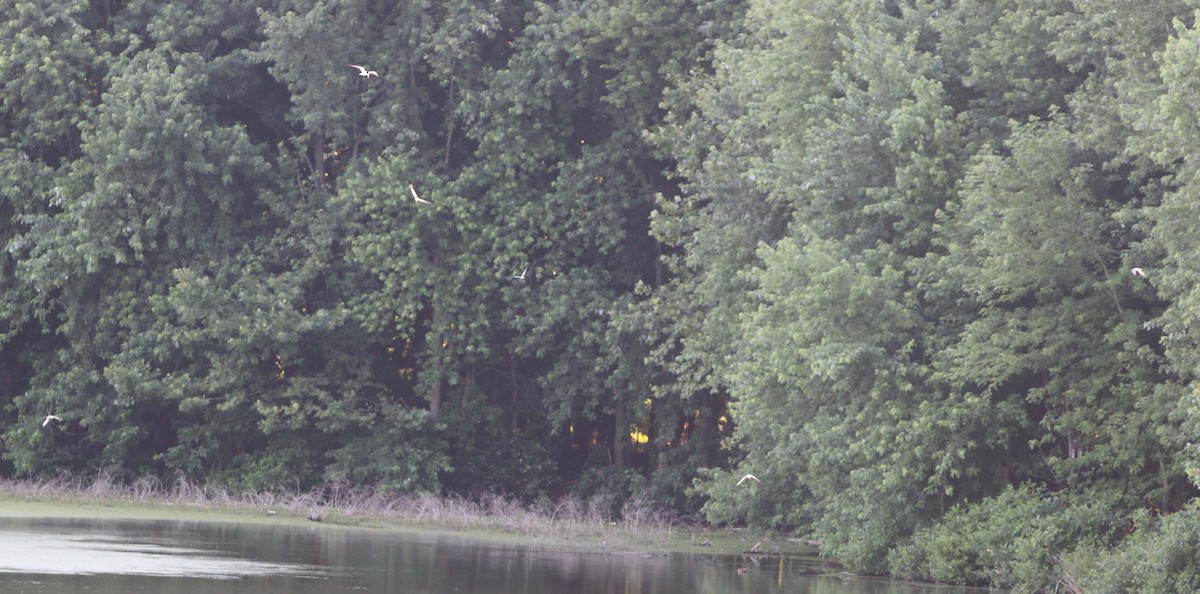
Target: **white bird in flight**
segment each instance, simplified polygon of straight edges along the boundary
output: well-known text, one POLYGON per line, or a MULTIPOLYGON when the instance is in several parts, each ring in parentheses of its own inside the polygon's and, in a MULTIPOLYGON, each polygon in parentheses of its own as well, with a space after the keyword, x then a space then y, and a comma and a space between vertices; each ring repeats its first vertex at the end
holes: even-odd
POLYGON ((369 78, 372 76, 379 77, 378 72, 373 70, 367 70, 364 66, 352 64, 348 66, 356 68, 359 70, 359 76, 369 78))
POLYGON ((1131 274, 1137 277, 1145 278, 1146 274, 1142 268, 1138 267, 1131 268, 1131 274))
POLYGON ((525 279, 527 270, 528 270, 528 267, 525 267, 520 275, 513 275, 513 278, 523 280, 525 279))
POLYGON ((414 184, 409 184, 409 188, 412 195, 416 203, 421 204, 430 204, 432 203, 419 197, 413 185, 414 184))
POLYGON ((740 479, 737 484, 739 486, 748 479, 761 483, 759 479, 751 474, 747 474, 740 479))
POLYGON ((42 424, 42 427, 46 427, 51 421, 62 421, 62 419, 52 414, 46 416, 42 424))

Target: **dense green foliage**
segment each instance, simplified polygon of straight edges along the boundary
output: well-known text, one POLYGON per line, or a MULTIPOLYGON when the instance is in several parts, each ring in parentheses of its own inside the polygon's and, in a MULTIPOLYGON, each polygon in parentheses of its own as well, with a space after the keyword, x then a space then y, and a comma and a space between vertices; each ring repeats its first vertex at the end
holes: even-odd
POLYGON ((851 567, 937 580, 1052 590, 1066 578, 1107 592, 1194 591, 1197 523, 1191 501, 1200 482, 1200 314, 1200 4, 1189 0, 623 0, 546 2, 299 0, 244 2, 0 0, 0 240, 0 474, 27 476, 98 472, 187 477, 239 490, 316 489, 333 481, 403 492, 500 493, 646 500, 721 522, 809 533, 851 567), (1159 559, 1156 571, 1132 569, 1138 555, 1159 559))

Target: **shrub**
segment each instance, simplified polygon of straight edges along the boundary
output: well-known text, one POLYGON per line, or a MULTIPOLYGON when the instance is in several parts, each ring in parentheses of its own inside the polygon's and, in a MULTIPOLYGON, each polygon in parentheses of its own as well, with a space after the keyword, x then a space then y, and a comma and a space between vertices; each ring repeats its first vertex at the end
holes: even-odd
POLYGON ((619 470, 611 466, 594 466, 586 469, 575 484, 572 491, 572 496, 590 502, 593 507, 609 518, 619 517, 626 504, 639 497, 646 490, 646 479, 637 472, 629 469, 619 470))
POLYGON ((374 485, 381 492, 407 493, 438 492, 441 486, 439 475, 449 470, 450 464, 445 441, 425 411, 395 406, 385 412, 383 419, 366 435, 353 439, 332 454, 333 461, 326 469, 326 479, 332 481, 345 481, 359 485, 374 485))
POLYGON ((773 473, 760 472, 759 476, 771 482, 738 485, 739 478, 746 474, 713 468, 700 468, 688 495, 701 495, 707 499, 700 509, 706 520, 715 525, 742 525, 775 530, 787 530, 810 527, 813 521, 811 513, 812 498, 807 488, 785 472, 773 473))
POLYGON ((1082 590, 1090 594, 1118 594, 1152 592, 1158 594, 1191 594, 1200 591, 1200 507, 1194 504, 1183 510, 1161 518, 1154 518, 1144 511, 1131 524, 1133 532, 1116 547, 1093 545, 1082 547, 1064 557, 1064 564, 1078 582, 1082 590))
POLYGON ((1099 502, 1072 505, 1035 487, 1024 486, 1007 490, 995 496, 971 505, 952 509, 939 523, 915 532, 908 543, 893 550, 888 560, 892 574, 949 583, 987 585, 1024 590, 1052 589, 1060 574, 1058 555, 1083 543, 1113 542, 1125 522, 1110 506, 1099 502))
POLYGON ((208 482, 234 493, 252 493, 285 489, 305 490, 320 482, 319 457, 301 440, 281 434, 273 437, 264 449, 239 455, 234 458, 232 467, 215 474, 208 482))
POLYGON ((464 425, 473 429, 469 431, 459 431, 449 435, 449 454, 453 469, 444 478, 445 487, 451 492, 466 493, 486 492, 513 495, 528 500, 540 493, 543 488, 552 481, 555 468, 545 448, 541 443, 518 432, 504 430, 501 423, 464 425))

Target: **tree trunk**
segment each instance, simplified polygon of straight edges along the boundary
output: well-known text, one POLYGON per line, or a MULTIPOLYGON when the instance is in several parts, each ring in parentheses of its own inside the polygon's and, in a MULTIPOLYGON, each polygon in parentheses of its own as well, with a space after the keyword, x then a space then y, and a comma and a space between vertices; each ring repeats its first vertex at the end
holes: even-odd
POLYGON ((324 152, 325 138, 324 134, 319 132, 314 134, 311 140, 310 153, 308 160, 309 169, 313 179, 315 187, 323 187, 325 184, 325 157, 324 152))
POLYGON ((432 419, 437 420, 443 400, 443 389, 444 382, 439 378, 429 392, 428 398, 429 402, 429 414, 432 419))
POLYGON ((614 416, 613 449, 613 464, 617 470, 623 470, 629 467, 630 451, 630 437, 629 424, 625 404, 618 399, 614 416))

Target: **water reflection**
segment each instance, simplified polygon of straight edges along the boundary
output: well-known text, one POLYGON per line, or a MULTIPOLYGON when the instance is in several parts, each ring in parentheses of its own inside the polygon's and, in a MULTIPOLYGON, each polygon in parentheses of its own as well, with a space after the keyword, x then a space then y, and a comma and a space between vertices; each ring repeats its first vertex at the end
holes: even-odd
POLYGON ((231 579, 244 576, 271 574, 301 575, 316 572, 316 570, 297 565, 258 562, 209 554, 197 549, 146 542, 127 541, 119 537, 101 536, 82 537, 20 532, 6 532, 0 540, 0 572, 51 574, 96 574, 109 573, 137 575, 186 576, 220 579, 231 579))
POLYGON ((571 553, 452 537, 312 526, 97 520, 37 520, 0 518, 0 592, 16 594, 79 591, 106 594, 130 592, 300 594, 323 592, 454 594, 679 594, 683 593, 840 594, 954 594, 967 591, 813 575, 812 563, 764 558, 754 560, 700 555, 619 555, 596 553, 571 553))

